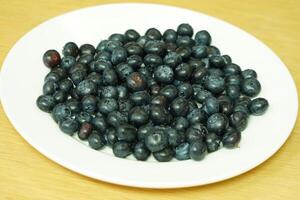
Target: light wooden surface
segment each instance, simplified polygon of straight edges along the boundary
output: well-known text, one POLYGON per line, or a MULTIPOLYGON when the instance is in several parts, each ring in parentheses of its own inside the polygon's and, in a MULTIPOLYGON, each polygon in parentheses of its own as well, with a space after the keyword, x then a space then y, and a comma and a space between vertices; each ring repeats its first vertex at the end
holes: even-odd
MULTIPOLYGON (((299 118, 292 134, 284 146, 270 159, 260 166, 241 176, 215 184, 199 187, 171 190, 147 190, 114 185, 91 179, 72 172, 49 160, 31 147, 27 142, 23 140, 11 125, 1 107, 0 112, 0 200, 61 200, 72 199, 81 200, 92 199, 160 200, 199 199, 205 200, 212 199, 216 200, 221 199, 239 200, 244 199, 250 200, 265 199, 279 200, 284 199, 300 199, 299 191, 300 187, 300 127, 299 118)), ((233 0, 210 0, 206 1, 186 0, 155 0, 141 2, 153 2, 174 5, 193 9, 225 20, 238 26, 259 38, 275 51, 288 67, 298 86, 300 83, 300 0, 247 0, 243 1, 233 0)), ((16 41, 35 26, 50 18, 78 8, 104 3, 119 2, 124 1, 100 0, 20 0, 0 0, 0 63, 2 63, 6 55, 16 41)))

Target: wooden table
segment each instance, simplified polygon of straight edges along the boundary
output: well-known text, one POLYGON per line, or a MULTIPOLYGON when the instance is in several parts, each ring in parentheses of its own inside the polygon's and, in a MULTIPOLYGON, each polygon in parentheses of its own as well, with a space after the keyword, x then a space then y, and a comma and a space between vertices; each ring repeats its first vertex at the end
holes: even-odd
MULTIPOLYGON (((221 199, 239 200, 244 199, 250 200, 267 199, 277 200, 286 199, 299 199, 300 179, 300 128, 299 117, 293 132, 283 147, 270 159, 258 167, 238 177, 218 183, 199 187, 171 190, 157 190, 141 189, 119 186, 94 180, 72 172, 49 160, 34 149, 25 141, 19 135, 8 120, 1 106, 0 111, 0 133, 1 137, 0 148, 0 200, 61 200, 72 199, 76 200, 109 199, 121 199, 132 200, 141 199, 150 200, 201 199, 205 200, 212 199, 216 200, 221 199)), ((275 51, 288 67, 298 86, 300 83, 300 1, 296 0, 250 0, 246 1, 222 0, 197 1, 177 0, 154 0, 144 2, 163 3, 193 9, 225 20, 251 33, 264 42, 275 51)), ((72 10, 103 3, 122 2, 113 0, 87 0, 83 1, 67 0, 25 0, 0 0, 0 61, 2 63, 6 55, 16 41, 23 35, 37 25, 48 19, 72 10)))

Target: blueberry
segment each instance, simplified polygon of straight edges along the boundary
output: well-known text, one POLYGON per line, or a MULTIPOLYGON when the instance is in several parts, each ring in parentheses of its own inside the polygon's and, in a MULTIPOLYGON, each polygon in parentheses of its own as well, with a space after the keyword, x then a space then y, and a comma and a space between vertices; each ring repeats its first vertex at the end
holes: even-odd
POLYGON ((126 80, 127 77, 133 72, 134 72, 133 68, 127 64, 125 63, 121 63, 116 66, 116 71, 119 77, 122 81, 126 80))
POLYGON ((118 99, 124 99, 128 98, 129 93, 127 87, 126 87, 122 85, 119 85, 116 87, 118 95, 118 99))
POLYGON ((92 54, 84 54, 80 56, 78 60, 78 63, 85 64, 83 65, 88 65, 92 62, 94 58, 92 54))
POLYGON ((243 105, 247 107, 248 107, 251 101, 251 98, 245 95, 239 95, 241 96, 237 99, 236 99, 234 103, 236 104, 234 105, 243 105))
POLYGON ((147 30, 145 34, 149 39, 154 40, 161 40, 162 36, 160 32, 160 31, 155 28, 151 28, 147 30))
POLYGON ((226 88, 226 94, 229 98, 233 100, 237 99, 240 95, 240 87, 237 85, 227 85, 226 88))
POLYGON ((132 55, 128 57, 127 60, 127 64, 133 68, 134 70, 138 70, 141 66, 143 64, 143 60, 141 56, 137 55, 132 55))
POLYGON ((163 130, 157 129, 147 135, 145 138, 145 143, 148 149, 152 152, 156 152, 161 150, 167 147, 168 142, 168 138, 166 134, 163 130))
POLYGON ((98 90, 98 96, 101 96, 103 98, 112 98, 117 99, 118 97, 118 92, 116 87, 114 86, 102 86, 104 87, 99 87, 98 90))
POLYGON ((211 76, 208 76, 205 82, 205 86, 207 90, 208 89, 211 92, 215 94, 218 94, 224 91, 225 87, 225 82, 223 78, 219 76, 213 75, 209 75, 211 76))
POLYGON ((97 107, 97 100, 95 96, 91 95, 87 95, 83 97, 81 102, 82 104, 82 110, 89 113, 94 113, 96 111, 97 107))
POLYGON ((181 97, 178 97, 172 101, 170 105, 170 109, 171 113, 175 116, 186 116, 187 113, 189 108, 188 103, 189 102, 185 99, 181 97))
POLYGON ((92 117, 91 114, 90 114, 86 112, 81 112, 77 114, 76 115, 76 120, 81 124, 85 123, 86 122, 90 122, 92 121, 92 117))
POLYGON ((121 47, 122 45, 123 44, 119 41, 117 41, 109 40, 107 43, 106 48, 105 50, 111 53, 116 49, 121 47))
POLYGON ((192 69, 190 65, 186 63, 181 63, 180 65, 176 66, 175 71, 174 69, 175 78, 178 80, 184 81, 189 79, 192 73, 192 69))
POLYGON ((223 70, 222 70, 219 68, 210 67, 209 69, 208 67, 207 74, 209 75, 218 76, 224 78, 224 74, 223 70))
POLYGON ((95 72, 91 72, 86 78, 87 80, 91 80, 93 82, 98 86, 102 84, 102 77, 99 73, 95 72))
POLYGON ((101 40, 97 46, 96 49, 97 52, 100 53, 98 52, 103 52, 107 50, 107 46, 109 41, 107 40, 101 40))
POLYGON ((129 42, 131 43, 127 43, 124 47, 126 49, 127 53, 128 56, 135 55, 143 56, 144 52, 143 53, 143 49, 140 45, 135 42, 129 42))
POLYGON ((104 85, 117 85, 118 81, 118 77, 117 73, 114 69, 110 68, 107 68, 109 69, 105 69, 103 72, 102 79, 104 85))
POLYGON ((182 62, 182 59, 180 55, 175 52, 171 52, 167 54, 166 54, 163 60, 164 64, 169 66, 173 68, 174 68, 182 62))
POLYGON ((66 104, 60 103, 56 105, 55 106, 52 111, 52 116, 55 122, 59 122, 64 120, 70 117, 71 117, 71 111, 69 107, 66 104))
POLYGON ((170 161, 173 157, 175 153, 174 154, 174 150, 168 147, 167 147, 164 149, 153 153, 154 158, 158 161, 161 162, 166 162, 170 161))
POLYGON ((176 43, 177 35, 176 31, 172 29, 167 29, 163 34, 163 40, 167 43, 176 43))
POLYGON ((156 95, 158 96, 154 96, 151 101, 151 105, 156 105, 166 107, 167 102, 167 98, 165 96, 161 95, 156 95))
POLYGON ((66 102, 66 104, 70 109, 72 113, 77 113, 81 111, 81 104, 78 100, 71 98, 72 99, 68 99, 66 102))
POLYGON ((266 111, 269 105, 268 101, 266 99, 262 98, 257 98, 253 100, 252 100, 249 105, 249 110, 252 115, 258 116, 263 115, 266 111))
POLYGON ((187 61, 190 57, 192 53, 192 51, 190 47, 186 46, 181 46, 176 49, 176 53, 180 55, 183 61, 187 61))
POLYGON ((118 104, 116 100, 111 98, 101 98, 103 99, 99 100, 98 105, 98 109, 101 113, 106 115, 113 111, 118 110, 118 104))
POLYGON ((211 97, 213 96, 211 92, 204 89, 200 90, 196 93, 196 96, 194 96, 195 100, 199 103, 203 103, 204 102, 206 98, 211 97))
POLYGON ((224 79, 226 80, 226 84, 233 85, 239 85, 237 86, 241 85, 242 81, 242 77, 239 75, 232 75, 228 76, 224 79))
POLYGON ((144 125, 138 128, 137 132, 138 136, 138 140, 140 141, 144 141, 146 136, 154 130, 154 127, 152 125, 148 124, 147 124, 145 125, 144 125))
POLYGON ((132 108, 129 113, 129 122, 135 126, 138 127, 147 123, 148 123, 149 117, 148 113, 146 111, 143 107, 138 106, 133 108, 132 108))
POLYGON ((94 55, 95 53, 95 47, 93 45, 89 44, 84 44, 82 45, 81 45, 79 49, 80 55, 87 54, 89 54, 94 55))
POLYGON ((199 67, 195 69, 192 74, 192 82, 199 84, 203 82, 204 80, 204 76, 205 78, 208 73, 208 70, 204 67, 199 67))
POLYGON ((62 91, 56 91, 53 95, 54 98, 57 103, 63 103, 67 100, 68 96, 66 92, 62 91))
MULTIPOLYGON (((108 126, 106 121, 104 117, 97 116, 95 117, 91 120, 91 124, 93 125, 94 129, 95 129, 101 133, 105 133, 106 130, 108 126)), ((113 113, 112 111, 110 114, 113 113)))
POLYGON ((221 141, 218 135, 212 132, 210 133, 208 133, 205 138, 205 142, 207 147, 207 149, 209 153, 217 151, 219 149, 221 142, 221 141))
POLYGON ((91 71, 94 72, 96 72, 102 74, 106 68, 107 69, 112 68, 112 64, 109 62, 108 62, 101 60, 96 60, 92 62, 91 62, 89 66, 91 71))
POLYGON ((145 89, 146 85, 146 81, 145 79, 142 75, 137 72, 134 72, 130 74, 127 78, 126 83, 127 83, 127 87, 133 91, 140 91, 145 89))
POLYGON ((222 113, 226 115, 230 115, 232 113, 233 107, 233 106, 230 100, 228 101, 223 101, 219 99, 218 98, 219 102, 219 109, 220 113, 222 113))
POLYGON ((132 141, 136 140, 137 136, 137 129, 133 126, 129 124, 123 124, 119 126, 116 129, 116 133, 118 140, 123 141, 130 142, 134 142, 132 141))
POLYGON ((69 69, 75 65, 76 61, 76 59, 72 56, 66 56, 62 58, 61 63, 61 67, 66 70, 68 71, 69 69))
POLYGON ((224 72, 225 76, 238 75, 241 73, 241 69, 240 66, 236 65, 238 64, 231 63, 227 65, 224 67, 224 72))
POLYGON ((144 49, 146 53, 150 54, 154 54, 162 56, 165 54, 165 46, 163 42, 159 41, 154 41, 150 40, 145 43, 144 49))
POLYGON ((58 85, 55 81, 51 80, 50 80, 46 82, 45 82, 43 86, 43 94, 46 95, 50 95, 54 94, 57 90, 59 86, 58 85))
POLYGON ((202 129, 191 127, 187 129, 185 135, 186 133, 186 138, 189 143, 191 143, 195 141, 202 141, 207 131, 205 127, 203 126, 199 127, 202 129))
POLYGON ((190 158, 196 161, 200 161, 200 160, 204 159, 205 155, 206 157, 207 152, 207 148, 206 144, 202 141, 195 141, 190 144, 189 153, 190 158))
POLYGON ((95 131, 92 131, 91 135, 88 138, 88 142, 90 147, 96 150, 98 150, 104 147, 106 143, 105 139, 103 135, 99 134, 95 131))
POLYGON ((178 93, 177 88, 173 85, 167 85, 160 90, 160 94, 166 97, 168 101, 172 101, 173 100, 177 97, 178 93))
POLYGON ((187 143, 182 143, 175 148, 175 156, 177 160, 186 160, 190 159, 189 151, 190 147, 190 144, 186 142, 187 143))
POLYGON ((61 78, 58 74, 51 71, 51 72, 48 73, 45 78, 44 81, 45 82, 51 81, 55 82, 59 82, 61 79, 61 78))
POLYGON ((86 74, 88 71, 87 66, 81 63, 76 63, 74 66, 69 69, 69 74, 71 74, 77 71, 84 71, 86 74))
POLYGON ((36 103, 39 109, 45 112, 51 112, 53 108, 56 104, 55 100, 52 96, 48 95, 42 95, 37 98, 36 103))
POLYGON ((166 52, 166 53, 175 52, 177 48, 177 45, 174 43, 167 43, 165 44, 166 52))
POLYGON ((134 105, 134 104, 131 100, 125 99, 120 99, 118 102, 119 111, 122 112, 129 112, 130 110, 134 105))
POLYGON ((118 141, 120 142, 116 142, 113 146, 113 152, 116 157, 124 158, 128 156, 132 153, 132 149, 130 143, 123 141, 118 141))
POLYGON ((242 92, 248 96, 253 97, 257 96, 260 92, 261 90, 261 86, 259 81, 255 78, 246 78, 248 79, 244 79, 241 85, 242 92))
POLYGON ((115 48, 112 52, 111 61, 114 65, 116 65, 120 63, 125 62, 127 59, 127 53, 126 49, 122 47, 117 47, 119 48, 115 48))
POLYGON ((111 35, 110 35, 108 39, 111 41, 115 41, 120 42, 123 44, 127 43, 126 42, 126 38, 123 34, 115 33, 111 35))
POLYGON ((214 113, 208 118, 207 123, 207 130, 210 132, 214 132, 218 134, 222 132, 227 126, 228 128, 228 119, 225 114, 219 113, 214 113))
POLYGON ((130 100, 136 105, 138 106, 147 104, 149 103, 151 99, 150 94, 146 91, 140 91, 132 93, 131 97, 130 95, 130 100))
POLYGON ((222 142, 223 146, 227 148, 233 148, 237 147, 241 139, 241 133, 238 131, 234 129, 230 129, 230 131, 225 132, 223 137, 222 142))
POLYGON ((50 69, 55 67, 59 65, 61 61, 61 58, 59 53, 55 50, 49 50, 45 52, 43 56, 43 63, 44 63, 46 67, 50 68, 50 69))
POLYGON ((69 135, 73 135, 74 133, 78 131, 79 127, 79 123, 74 119, 70 117, 71 118, 68 118, 59 122, 59 127, 61 131, 69 135))
POLYGON ((228 55, 224 55, 222 56, 224 60, 226 65, 232 63, 232 60, 230 56, 228 55))
POLYGON ((257 78, 257 74, 255 70, 249 69, 244 70, 242 72, 242 76, 244 79, 253 78, 257 78))
POLYGON ((88 138, 92 132, 93 127, 92 124, 91 124, 88 122, 84 122, 83 124, 82 122, 80 129, 78 133, 78 137, 82 140, 84 140, 88 139, 88 138))
POLYGON ((207 57, 207 47, 203 45, 197 45, 193 47, 192 50, 192 54, 195 58, 200 59, 207 57))
POLYGON ((177 28, 177 31, 178 35, 185 36, 187 36, 192 37, 193 33, 193 29, 192 26, 186 23, 184 23, 180 24, 177 28))
POLYGON ((168 114, 169 114, 163 106, 153 105, 152 105, 150 109, 150 118, 154 124, 160 125, 161 124, 165 124, 167 122, 168 118, 168 114))
POLYGON ((91 94, 95 94, 96 92, 96 84, 90 80, 84 80, 80 82, 77 87, 77 91, 79 95, 83 96, 91 94))
POLYGON ((144 63, 146 67, 151 68, 148 70, 152 70, 151 71, 157 67, 163 64, 162 58, 160 56, 153 54, 147 54, 144 58, 144 63))
POLYGON ((175 118, 172 125, 173 127, 174 128, 179 131, 183 131, 189 127, 189 122, 186 118, 182 117, 178 117, 176 118, 175 118))
POLYGON ((196 108, 198 109, 194 109, 188 113, 187 118, 189 121, 189 123, 193 125, 193 124, 202 123, 206 120, 206 115, 205 111, 202 110, 204 109, 196 108))
POLYGON ((198 31, 195 35, 195 40, 196 44, 206 45, 206 46, 210 45, 211 41, 211 37, 209 33, 205 30, 201 30, 203 31, 198 31))
POLYGON ((63 79, 65 80, 60 81, 59 86, 59 88, 61 91, 68 92, 73 88, 73 84, 71 80, 67 79, 63 79))
POLYGON ((79 49, 77 45, 73 42, 69 42, 65 44, 63 48, 62 52, 64 56, 71 56, 75 58, 77 57, 79 53, 79 49))
POLYGON ((184 132, 176 130, 177 129, 171 128, 167 128, 165 131, 168 137, 168 144, 174 147, 178 146, 179 145, 183 142, 185 141, 185 136, 184 132))
MULTIPOLYGON (((219 68, 223 68, 225 66, 225 62, 222 56, 216 55, 212 56, 209 58, 210 65, 213 67, 219 68)), ((229 65, 227 65, 224 70, 225 72, 225 74, 228 66, 229 65)))
POLYGON ((140 36, 136 42, 140 45, 140 46, 144 48, 146 43, 151 39, 146 36, 141 36, 141 38, 140 36))
POLYGON ((100 51, 102 52, 98 52, 94 57, 94 61, 100 61, 105 62, 111 64, 111 53, 107 51, 100 51))
POLYGON ((205 99, 202 107, 206 114, 209 115, 219 112, 219 101, 214 97, 209 97, 205 99))
POLYGON ((148 159, 147 158, 150 156, 150 152, 147 148, 144 142, 139 142, 135 144, 133 152, 134 157, 138 160, 144 161, 148 159))
POLYGON ((137 31, 133 29, 130 29, 125 32, 125 37, 126 41, 137 41, 137 40, 140 36, 140 35, 137 31))
POLYGON ((176 41, 176 45, 179 47, 184 46, 191 47, 193 46, 195 42, 191 37, 187 36, 178 36, 176 41))
POLYGON ((181 97, 188 99, 193 95, 193 89, 191 85, 192 84, 186 83, 182 83, 184 84, 180 84, 177 88, 178 92, 178 96, 181 97))
POLYGON ((235 112, 230 115, 229 119, 231 126, 232 126, 236 129, 241 132, 242 131, 246 129, 248 122, 247 118, 248 118, 247 114, 243 112, 237 111, 239 112, 235 112))
POLYGON ((174 73, 171 67, 170 67, 166 65, 162 65, 158 67, 157 67, 155 71, 154 72, 154 76, 155 80, 161 83, 170 83, 172 82, 174 77, 174 73))
POLYGON ((108 128, 106 131, 104 137, 105 135, 105 139, 108 146, 113 146, 117 141, 116 130, 113 128, 108 128))

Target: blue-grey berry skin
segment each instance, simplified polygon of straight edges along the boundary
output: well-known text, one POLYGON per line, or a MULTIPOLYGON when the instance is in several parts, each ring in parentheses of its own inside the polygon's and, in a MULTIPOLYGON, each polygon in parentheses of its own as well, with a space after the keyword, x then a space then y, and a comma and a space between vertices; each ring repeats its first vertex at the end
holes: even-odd
POLYGON ((207 47, 204 45, 197 45, 193 47, 192 48, 192 54, 195 58, 200 59, 207 57, 207 47))
POLYGON ((150 124, 145 124, 147 125, 144 125, 138 128, 137 135, 138 133, 138 140, 140 141, 144 141, 146 136, 150 133, 154 131, 154 127, 150 124))
POLYGON ((180 55, 175 52, 171 52, 169 53, 165 56, 163 60, 164 64, 169 66, 173 68, 174 68, 182 62, 182 59, 180 55))
POLYGON ((137 31, 133 29, 130 29, 126 31, 124 35, 125 35, 126 42, 127 41, 137 41, 137 40, 140 36, 140 35, 137 31))
POLYGON ((98 109, 101 113, 106 115, 113 111, 118 110, 118 104, 116 100, 112 98, 104 98, 100 99, 97 105, 98 107, 98 109))
POLYGON ((241 104, 235 104, 233 107, 232 112, 242 112, 246 114, 248 117, 250 113, 248 106, 246 105, 248 104, 244 104, 240 103, 241 104))
POLYGON ((79 53, 79 49, 77 45, 73 42, 69 42, 65 44, 63 48, 62 52, 64 56, 71 56, 75 58, 77 57, 79 53))
POLYGON ((124 158, 130 155, 131 153, 132 155, 132 148, 130 144, 130 143, 123 141, 118 141, 120 142, 116 142, 113 146, 113 152, 115 156, 120 158, 124 158))
POLYGON ((189 155, 193 160, 198 161, 203 160, 204 158, 207 154, 207 148, 206 144, 202 141, 195 141, 190 144, 189 153, 189 155))
POLYGON ((90 123, 92 120, 92 115, 86 112, 83 112, 83 111, 75 115, 76 116, 76 120, 81 124, 86 123, 84 122, 90 123))
POLYGON ((171 29, 167 29, 163 34, 163 40, 167 43, 176 43, 177 36, 177 32, 175 30, 171 29))
POLYGON ((61 131, 69 135, 73 135, 74 133, 78 131, 80 126, 78 121, 75 119, 70 117, 66 119, 59 122, 59 127, 61 131))
POLYGON ((189 151, 190 147, 190 144, 186 142, 184 143, 182 143, 175 148, 175 158, 178 160, 186 160, 190 159, 189 151))
POLYGON ((118 97, 118 92, 116 87, 114 86, 104 86, 102 87, 98 87, 98 96, 101 96, 103 98, 112 98, 117 99, 118 97))
POLYGON ((180 24, 177 28, 177 31, 178 35, 183 36, 187 36, 192 37, 194 32, 192 26, 186 23, 184 23, 180 24))
POLYGON ((155 28, 150 28, 146 31, 145 35, 151 40, 161 40, 162 36, 159 30, 155 28))
POLYGON ((137 41, 136 41, 140 46, 144 48, 146 43, 150 40, 151 40, 151 39, 144 35, 144 36, 139 37, 137 41))
POLYGON ((172 82, 174 78, 174 73, 172 68, 166 65, 162 65, 158 67, 157 67, 155 71, 154 72, 154 79, 158 82, 167 84, 172 82))
POLYGON ((108 49, 105 48, 107 48, 108 40, 101 40, 97 46, 96 49, 97 52, 102 52, 108 49))
POLYGON ((91 135, 88 138, 88 142, 90 147, 96 150, 98 150, 104 147, 106 143, 104 136, 102 134, 98 134, 97 131, 92 131, 91 135))
POLYGON ((208 57, 215 56, 216 55, 220 55, 221 54, 220 50, 216 47, 211 45, 212 46, 208 46, 208 57))
POLYGON ((176 87, 173 85, 167 85, 161 89, 159 93, 167 98, 167 101, 171 101, 175 99, 178 95, 178 91, 176 87))
POLYGON ((228 116, 229 115, 232 113, 233 109, 233 105, 231 101, 230 100, 228 101, 224 101, 219 99, 221 98, 218 98, 219 104, 219 112, 224 114, 228 116))
POLYGON ((89 65, 93 60, 93 55, 89 54, 84 54, 80 56, 78 60, 78 64, 79 63, 86 65, 89 65))
POLYGON ((60 81, 59 85, 59 89, 64 92, 68 92, 73 88, 73 84, 71 80, 67 79, 63 79, 65 80, 60 81))
POLYGON ((117 85, 118 83, 118 77, 117 72, 113 69, 105 69, 103 72, 102 76, 102 80, 104 85, 117 85))
POLYGON ((135 42, 130 42, 124 45, 125 50, 126 48, 127 54, 128 57, 134 55, 143 56, 144 54, 143 48, 135 42))
POLYGON ((191 48, 195 43, 195 42, 191 37, 187 36, 178 36, 176 41, 176 45, 180 47, 180 46, 182 47, 186 47, 184 46, 191 48))
POLYGON ((59 122, 64 120, 72 116, 70 115, 72 114, 70 109, 66 104, 60 103, 58 104, 53 108, 52 112, 52 116, 55 122, 59 122))
POLYGON ((81 111, 81 102, 73 98, 70 99, 69 98, 66 102, 66 105, 70 108, 72 113, 77 113, 81 111))
POLYGON ((122 43, 123 44, 127 43, 126 42, 126 38, 123 34, 117 33, 112 33, 114 34, 110 35, 108 39, 111 41, 117 41, 122 43))
POLYGON ((153 123, 157 125, 166 124, 168 120, 168 116, 169 114, 167 110, 162 106, 156 105, 152 105, 150 109, 150 118, 153 123))
POLYGON ((205 30, 201 30, 203 31, 198 31, 195 35, 195 40, 196 44, 206 45, 206 46, 210 45, 211 41, 211 37, 209 33, 205 30))
POLYGON ((193 89, 191 84, 189 83, 183 83, 178 86, 177 87, 178 92, 178 96, 181 97, 188 99, 193 95, 193 89))
POLYGON ((207 123, 207 128, 209 132, 221 133, 227 126, 228 128, 228 122, 229 124, 228 117, 227 119, 226 115, 219 113, 214 113, 208 118, 207 123))
POLYGON ((177 47, 178 46, 174 43, 166 43, 166 45, 165 43, 166 53, 175 52, 177 47))
POLYGON ((202 141, 204 136, 206 136, 204 135, 208 133, 207 132, 206 128, 203 125, 199 128, 197 128, 191 127, 187 129, 185 135, 186 133, 186 138, 187 142, 191 143, 195 141, 202 141))
POLYGON ((77 87, 77 91, 79 95, 83 96, 93 94, 97 93, 96 92, 96 88, 97 88, 95 83, 90 80, 84 80, 80 82, 77 87))
POLYGON ((53 94, 53 96, 54 98, 57 103, 64 103, 67 99, 68 98, 68 94, 66 92, 59 90, 57 91, 53 94))
POLYGON ((119 141, 121 141, 132 142, 136 140, 137 136, 137 129, 133 126, 129 124, 124 124, 126 123, 122 124, 116 128, 116 134, 117 136, 119 141))
POLYGON ((227 85, 225 91, 226 91, 226 95, 231 99, 233 100, 237 99, 240 95, 240 87, 237 85, 227 85))
POLYGON ((119 100, 118 101, 118 107, 120 112, 124 113, 128 113, 133 106, 134 108, 134 104, 131 100, 127 99, 121 99, 119 100))
POLYGON ((241 69, 239 65, 233 63, 229 63, 231 64, 228 64, 224 67, 223 72, 224 70, 224 75, 226 76, 237 75, 241 73, 241 69))
POLYGON ((204 102, 206 98, 213 96, 211 92, 207 90, 201 89, 203 90, 198 91, 196 94, 196 96, 194 96, 195 100, 199 103, 203 103, 204 102))
POLYGON ((253 78, 257 78, 257 74, 255 70, 251 69, 247 69, 242 71, 242 76, 244 79, 253 78))
POLYGON ((208 68, 207 73, 207 75, 211 75, 220 77, 224 78, 224 73, 222 69, 213 67, 209 67, 211 68, 208 68))
POLYGON ((82 110, 89 113, 94 113, 97 109, 97 98, 95 96, 91 95, 87 95, 83 97, 81 102, 82 104, 82 110))
POLYGON ((107 44, 106 45, 105 51, 107 51, 111 53, 116 49, 122 47, 122 43, 119 41, 108 40, 107 44))
POLYGON ((159 94, 155 96, 154 96, 151 101, 151 103, 150 101, 151 105, 156 105, 166 107, 167 103, 167 98, 164 96, 160 94, 159 94))
POLYGON ((116 87, 118 95, 118 99, 127 99, 129 94, 128 88, 126 86, 122 85, 119 85, 116 87))
POLYGON ((100 51, 102 52, 98 52, 94 57, 94 61, 100 61, 105 62, 111 64, 111 53, 107 51, 100 51))
POLYGON ((248 96, 253 97, 257 96, 260 92, 261 90, 261 86, 259 81, 255 78, 248 78, 243 80, 241 86, 242 92, 248 96))
POLYGON ((232 63, 232 60, 230 56, 228 55, 224 55, 222 56, 224 60, 226 65, 232 63))
POLYGON ((222 139, 222 143, 225 148, 229 148, 229 149, 233 148, 238 147, 238 145, 241 139, 241 133, 237 130, 233 128, 229 128, 224 134, 222 139))
POLYGON ((127 64, 130 66, 135 70, 137 70, 142 66, 143 62, 143 58, 141 56, 137 55, 132 55, 128 57, 127 60, 127 64))
POLYGON ((163 150, 168 144, 168 137, 166 133, 163 130, 157 129, 147 135, 145 138, 145 143, 147 147, 151 152, 155 152, 163 150))
POLYGON ((179 97, 178 97, 172 101, 170 105, 170 109, 171 113, 175 116, 186 116, 187 113, 189 108, 188 102, 185 98, 179 97))
POLYGON ((151 99, 150 95, 147 91, 143 90, 145 91, 140 91, 132 93, 129 99, 137 106, 146 105, 149 103, 150 103, 151 99))
POLYGON ((214 55, 210 57, 209 58, 210 66, 217 68, 223 68, 225 65, 225 61, 222 56, 218 55, 214 55))
POLYGON ((129 113, 129 122, 135 126, 136 127, 138 127, 147 123, 148 123, 149 119, 149 115, 146 110, 143 107, 137 106, 133 108, 132 108, 129 113))
POLYGON ((72 72, 74 73, 70 73, 70 77, 72 81, 76 86, 81 82, 84 80, 87 75, 87 72, 83 70, 78 70, 76 71, 72 72))
POLYGON ((208 133, 205 137, 205 141, 207 148, 207 149, 209 153, 217 151, 220 147, 221 143, 221 141, 218 135, 212 132, 210 133, 208 133))
POLYGON ((53 108, 56 104, 55 100, 52 96, 48 95, 42 95, 37 98, 36 103, 39 109, 45 112, 51 112, 53 108))
POLYGON ((119 47, 117 48, 116 48, 112 51, 111 62, 115 65, 119 64, 120 63, 125 62, 127 58, 127 52, 125 48, 119 47))
POLYGON ((190 77, 192 73, 192 69, 190 65, 186 63, 181 63, 181 64, 176 66, 174 70, 174 74, 176 79, 182 81, 188 80, 190 77))
POLYGON ((45 82, 43 86, 43 94, 46 95, 51 95, 55 93, 58 89, 59 88, 59 84, 56 84, 58 83, 52 80, 48 80, 50 81, 45 82))
POLYGON ((205 99, 202 107, 204 111, 205 111, 207 115, 211 115, 215 113, 219 112, 219 101, 214 97, 209 97, 205 99))
POLYGON ((241 131, 245 130, 248 124, 248 117, 246 113, 238 111, 239 112, 235 112, 230 115, 229 119, 230 125, 236 129, 241 132, 241 131))
POLYGON ((51 71, 46 75, 45 79, 44 77, 44 82, 52 81, 57 82, 58 82, 62 79, 61 78, 58 74, 51 71))
POLYGON ((95 51, 95 47, 93 45, 89 44, 84 44, 80 46, 79 51, 80 55, 89 54, 94 55, 95 51))
POLYGON ((128 88, 133 91, 140 91, 145 89, 146 87, 146 82, 145 78, 141 74, 137 72, 134 72, 132 73, 127 77, 126 82, 128 88))
POLYGON ((61 67, 67 71, 72 67, 74 66, 76 62, 76 58, 72 56, 65 56, 64 58, 63 56, 61 63, 61 67))
POLYGON ((165 54, 165 47, 164 43, 160 41, 150 40, 145 43, 144 49, 146 53, 150 54, 154 54, 162 56, 165 54))
POLYGON ((189 127, 189 125, 190 125, 188 120, 184 117, 178 117, 176 118, 175 118, 173 122, 172 127, 179 131, 183 131, 189 127))
POLYGON ((192 49, 190 47, 186 46, 181 46, 177 48, 175 52, 181 56, 183 61, 188 61, 188 60, 190 57, 192 53, 192 49))
POLYGON ((227 76, 225 79, 226 84, 231 85, 236 85, 240 86, 242 82, 242 76, 240 75, 229 75, 231 76, 227 76))
MULTIPOLYGON (((97 116, 95 117, 91 120, 91 124, 93 125, 93 128, 101 133, 105 133, 107 129, 108 126, 106 121, 104 117, 97 116)), ((113 113, 112 111, 111 113, 113 113)))
POLYGON ((185 133, 183 131, 179 131, 174 128, 167 128, 165 131, 168 137, 168 144, 171 146, 175 147, 179 145, 183 142, 185 141, 185 133))
POLYGON ((135 71, 134 70, 134 69, 126 63, 121 63, 117 65, 116 68, 115 67, 117 73, 120 80, 125 81, 128 76, 135 71))
POLYGON ((153 54, 147 54, 144 58, 143 60, 145 65, 148 69, 148 70, 152 71, 153 70, 157 67, 163 64, 163 60, 162 59, 159 55, 153 54))
POLYGON ((255 98, 257 99, 253 99, 250 103, 249 106, 249 110, 252 115, 258 116, 263 115, 266 111, 268 109, 269 105, 268 101, 264 98, 255 98))
POLYGON ((137 143, 136 143, 134 147, 133 152, 134 157, 138 160, 143 161, 147 160, 151 153, 147 148, 144 142, 139 142, 137 143))
POLYGON ((92 61, 89 66, 89 67, 92 72, 96 72, 102 74, 105 69, 112 68, 112 64, 110 62, 106 62, 101 60, 94 60, 96 61, 92 61))
POLYGON ((194 124, 202 123, 207 119, 207 115, 203 109, 197 108, 195 109, 194 109, 187 114, 187 118, 192 126, 194 124))
POLYGON ((158 161, 161 162, 167 162, 171 160, 172 160, 172 159, 174 155, 175 154, 173 149, 168 147, 167 147, 164 149, 153 153, 154 158, 158 161))
POLYGON ((115 128, 109 127, 111 128, 108 128, 105 132, 104 136, 106 141, 106 144, 110 147, 112 147, 118 140, 116 135, 116 131, 115 128))
POLYGON ((91 72, 86 78, 88 80, 90 80, 96 84, 96 86, 98 86, 102 84, 103 83, 102 79, 102 75, 101 77, 100 73, 95 72, 91 72))
POLYGON ((223 78, 219 76, 213 75, 209 75, 211 76, 208 76, 205 82, 205 85, 206 89, 215 94, 218 94, 224 91, 225 87, 225 82, 223 78))

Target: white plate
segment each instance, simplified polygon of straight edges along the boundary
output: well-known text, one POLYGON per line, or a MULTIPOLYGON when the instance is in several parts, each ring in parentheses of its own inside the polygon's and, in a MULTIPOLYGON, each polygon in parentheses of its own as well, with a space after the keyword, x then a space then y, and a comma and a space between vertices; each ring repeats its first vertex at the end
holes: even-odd
POLYGON ((224 180, 243 173, 255 167, 273 155, 284 143, 292 130, 297 114, 297 92, 293 81, 286 67, 281 61, 269 48, 249 34, 232 25, 215 18, 199 13, 180 8, 149 4, 134 4, 112 4, 88 8, 68 13, 50 20, 33 29, 18 41, 8 54, 2 68, 1 95, 3 106, 10 120, 17 130, 33 147, 52 160, 78 173, 100 180, 123 185, 151 188, 171 188, 201 185, 224 180), (235 63, 239 64, 243 69, 252 68, 256 70, 263 88, 260 95, 268 99, 270 103, 269 111, 261 117, 251 117, 248 128, 243 132, 240 148, 229 150, 224 149, 209 155, 201 162, 187 161, 177 161, 166 163, 136 161, 129 159, 121 159, 113 157, 110 150, 100 151, 95 151, 80 143, 76 140, 62 133, 49 115, 42 112, 35 106, 36 98, 40 95, 44 77, 48 71, 42 62, 42 54, 48 49, 61 49, 66 42, 73 41, 79 44, 90 43, 97 45, 100 40, 106 38, 112 33, 118 32, 123 33, 126 29, 133 28, 143 34, 148 27, 156 27, 163 31, 167 28, 176 28, 178 24, 184 22, 190 23, 197 30, 207 29, 212 35, 214 45, 220 47, 222 54, 229 54, 235 63))

